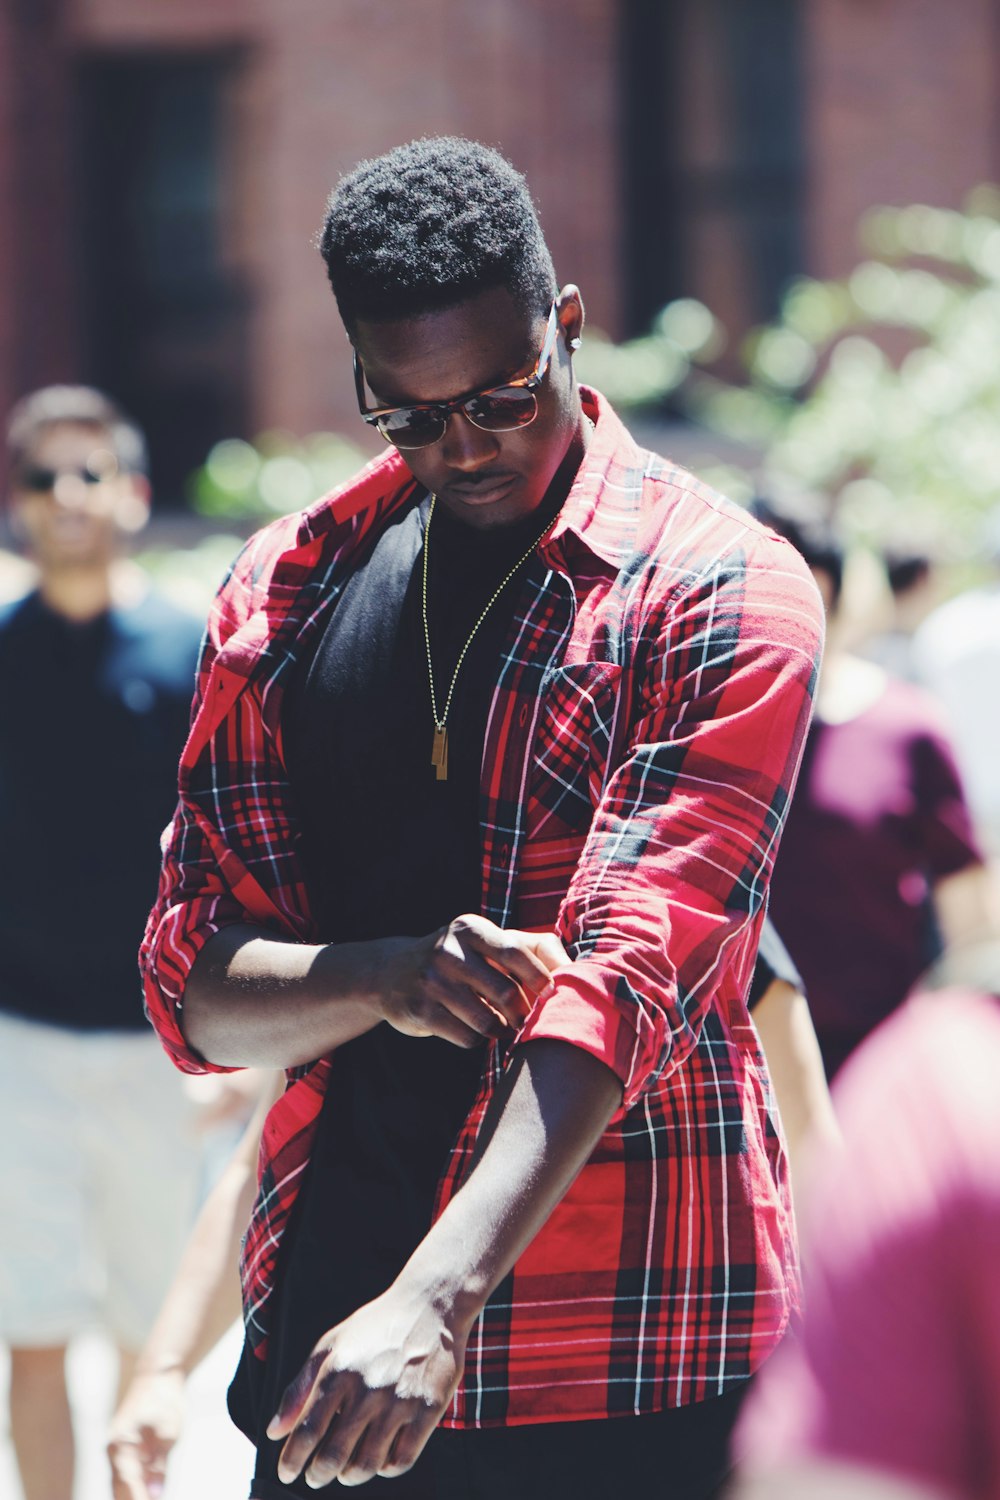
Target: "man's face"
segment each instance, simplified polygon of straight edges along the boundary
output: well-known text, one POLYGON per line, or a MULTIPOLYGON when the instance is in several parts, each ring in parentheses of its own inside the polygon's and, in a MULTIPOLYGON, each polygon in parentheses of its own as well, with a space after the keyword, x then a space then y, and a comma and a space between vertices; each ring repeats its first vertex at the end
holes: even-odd
MULTIPOLYGON (((494 434, 476 427, 462 412, 452 413, 441 440, 423 449, 400 451, 415 477, 458 519, 483 530, 524 519, 541 506, 554 480, 567 489, 583 452, 582 414, 567 341, 579 334, 584 316, 576 288, 565 288, 558 300, 560 328, 548 372, 536 392, 539 413, 528 427, 494 434)), ((524 311, 505 288, 496 288, 442 310, 411 319, 358 325, 355 338, 369 388, 378 407, 444 401, 532 373, 546 331, 546 312, 534 317, 524 311)))
POLYGON ((144 480, 118 471, 109 434, 92 425, 56 422, 42 426, 12 477, 10 498, 13 521, 24 541, 27 552, 44 569, 103 566, 117 553, 122 532, 138 530, 149 512, 144 480))

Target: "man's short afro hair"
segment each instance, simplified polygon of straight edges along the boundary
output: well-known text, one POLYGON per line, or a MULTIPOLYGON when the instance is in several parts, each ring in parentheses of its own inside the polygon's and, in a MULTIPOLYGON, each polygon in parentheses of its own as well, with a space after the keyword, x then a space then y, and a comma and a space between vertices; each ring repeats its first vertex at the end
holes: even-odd
POLYGON ((525 179, 500 153, 484 145, 456 137, 419 139, 359 165, 339 182, 328 201, 325 220, 318 242, 345 326, 352 335, 359 321, 381 322, 422 315, 502 285, 530 312, 545 312, 557 292, 555 274, 525 179))

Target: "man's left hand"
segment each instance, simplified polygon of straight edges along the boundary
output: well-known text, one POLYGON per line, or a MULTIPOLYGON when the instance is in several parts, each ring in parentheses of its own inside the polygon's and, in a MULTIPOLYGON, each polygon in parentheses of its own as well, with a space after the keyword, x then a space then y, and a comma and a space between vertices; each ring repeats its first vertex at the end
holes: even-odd
POLYGON ((393 1477, 413 1466, 456 1390, 463 1368, 469 1327, 456 1328, 427 1298, 393 1288, 363 1307, 321 1338, 298 1376, 290 1383, 266 1432, 273 1441, 287 1437, 279 1459, 278 1477, 287 1484, 303 1473, 309 1486, 319 1488, 335 1481, 357 1486, 378 1475, 393 1477))

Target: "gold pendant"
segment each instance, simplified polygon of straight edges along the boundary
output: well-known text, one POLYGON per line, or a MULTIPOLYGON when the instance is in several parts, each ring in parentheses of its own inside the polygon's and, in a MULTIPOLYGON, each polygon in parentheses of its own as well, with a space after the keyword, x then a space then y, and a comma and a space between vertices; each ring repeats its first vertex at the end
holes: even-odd
POLYGON ((436 771, 436 779, 440 781, 447 780, 448 770, 448 750, 447 729, 445 725, 439 726, 435 725, 433 739, 433 744, 431 762, 436 771))

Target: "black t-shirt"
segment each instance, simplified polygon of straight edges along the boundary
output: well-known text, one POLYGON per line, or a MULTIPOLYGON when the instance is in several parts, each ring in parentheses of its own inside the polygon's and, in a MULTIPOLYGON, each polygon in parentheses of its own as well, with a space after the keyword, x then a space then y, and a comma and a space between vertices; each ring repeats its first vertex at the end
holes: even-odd
MULTIPOLYGON (((393 935, 419 936, 481 906, 480 775, 487 720, 517 585, 510 583, 482 621, 462 663, 448 716, 448 779, 439 781, 431 764, 433 729, 421 609, 422 549, 428 501, 393 520, 347 582, 310 660, 300 663, 283 705, 284 751, 302 828, 301 852, 312 906, 323 941, 351 941, 393 935)), ((266 1367, 246 1349, 230 1393, 230 1412, 259 1447, 258 1476, 273 1481, 277 1448, 262 1431, 319 1335, 387 1288, 430 1226, 436 1185, 480 1081, 484 1050, 464 1050, 436 1038, 410 1038, 384 1023, 336 1051, 307 1174, 283 1239, 266 1367)), ((438 506, 432 522, 428 585, 432 662, 440 717, 457 659, 488 599, 542 530, 538 516, 494 535, 456 523, 438 506)))
POLYGON ((762 926, 758 952, 748 997, 748 1009, 753 1010, 774 981, 781 980, 804 994, 804 984, 793 961, 770 918, 766 917, 762 926))
POLYGON ((0 612, 0 1008, 33 1019, 76 1029, 145 1029, 135 957, 157 884, 160 834, 177 804, 177 762, 186 737, 201 628, 195 620, 153 594, 131 609, 116 609, 84 624, 68 622, 33 594, 0 612))

